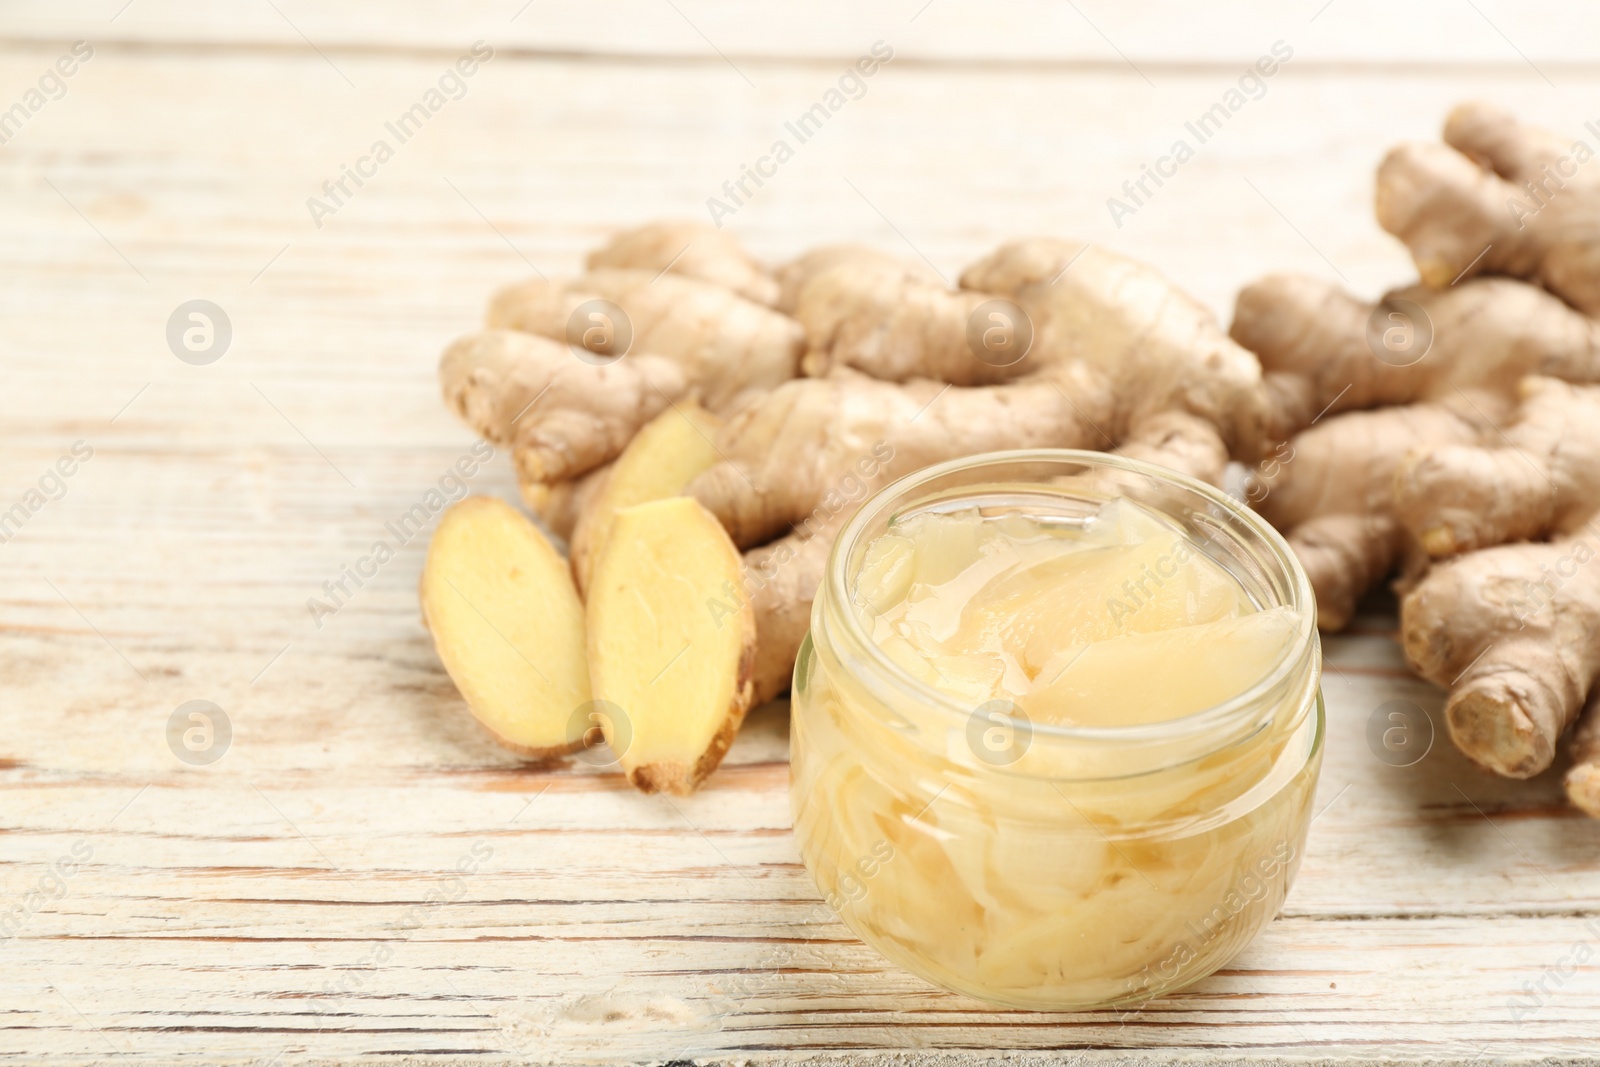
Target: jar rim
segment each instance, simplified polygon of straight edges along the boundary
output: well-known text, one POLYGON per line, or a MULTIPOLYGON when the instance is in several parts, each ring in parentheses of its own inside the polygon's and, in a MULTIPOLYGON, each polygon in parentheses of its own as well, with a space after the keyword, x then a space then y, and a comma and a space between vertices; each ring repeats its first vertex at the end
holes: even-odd
POLYGON ((1226 701, 1173 719, 1125 726, 1080 726, 1028 720, 1033 738, 1121 745, 1185 740, 1221 730, 1261 704, 1272 691, 1308 671, 1312 693, 1320 684, 1319 642, 1315 621, 1315 597, 1306 573, 1288 543, 1259 513, 1217 488, 1192 477, 1149 462, 1103 452, 1046 448, 987 452, 924 467, 889 484, 867 499, 842 529, 829 554, 822 585, 826 595, 817 597, 812 626, 820 629, 827 600, 839 605, 843 623, 842 635, 828 627, 828 638, 843 636, 861 661, 869 663, 877 674, 903 695, 966 720, 973 708, 920 679, 882 653, 854 610, 847 565, 856 544, 884 513, 902 502, 919 487, 956 472, 1030 463, 1070 465, 1078 472, 1085 468, 1110 468, 1155 479, 1198 495, 1259 537, 1282 575, 1287 595, 1282 606, 1290 609, 1296 621, 1296 639, 1288 644, 1277 662, 1255 684, 1226 701))

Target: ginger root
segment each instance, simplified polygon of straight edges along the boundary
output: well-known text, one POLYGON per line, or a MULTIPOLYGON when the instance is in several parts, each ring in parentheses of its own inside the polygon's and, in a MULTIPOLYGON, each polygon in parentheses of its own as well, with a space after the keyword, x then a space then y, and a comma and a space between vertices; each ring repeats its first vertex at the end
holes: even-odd
POLYGON ((795 315, 806 328, 810 345, 803 367, 812 376, 845 366, 889 382, 928 378, 964 387, 1009 382, 1071 366, 1096 379, 1094 391, 1111 400, 1099 423, 1103 448, 1140 434, 1144 420, 1174 411, 1188 413, 1215 427, 1225 446, 1253 455, 1262 444, 1265 400, 1258 361, 1224 333, 1208 310, 1177 289, 1154 268, 1098 248, 1059 240, 1035 239, 1008 244, 964 271, 958 291, 879 262, 849 261, 818 274, 800 291, 795 315))
POLYGON ((615 234, 605 245, 589 254, 586 264, 590 271, 613 268, 670 272, 718 285, 758 304, 773 305, 778 301, 779 283, 768 270, 745 250, 729 232, 706 223, 687 221, 667 221, 651 223, 615 234))
POLYGON ((1429 443, 1477 443, 1492 425, 1478 410, 1490 400, 1481 396, 1479 408, 1466 398, 1354 412, 1328 418, 1293 438, 1279 458, 1258 472, 1246 495, 1256 509, 1284 534, 1305 569, 1316 596, 1319 626, 1327 630, 1340 630, 1350 621, 1362 596, 1409 556, 1414 570, 1419 560, 1394 512, 1392 487, 1394 470, 1409 449, 1429 443))
MULTIPOLYGON (((1600 535, 1600 387, 1535 377, 1523 381, 1516 415, 1480 443, 1418 446, 1405 456, 1394 476, 1395 512, 1417 540, 1434 558, 1468 554, 1433 571, 1409 593, 1402 605, 1402 630, 1407 655, 1419 673, 1451 690, 1445 713, 1453 739, 1471 759, 1503 775, 1528 778, 1551 765, 1560 735, 1577 719, 1600 674, 1600 567, 1592 567, 1600 535)), ((1575 772, 1581 793, 1600 766, 1588 770, 1582 754, 1575 772)))
POLYGON ((1600 730, 1594 709, 1600 664, 1600 569, 1590 565, 1600 545, 1600 395, 1600 375, 1600 326, 1586 314, 1600 309, 1600 180, 1564 169, 1554 187, 1543 179, 1576 150, 1479 104, 1452 113, 1444 146, 1405 146, 1390 154, 1379 170, 1377 208, 1381 224, 1409 244, 1425 283, 1366 305, 1323 283, 1285 276, 1265 279, 1240 294, 1232 335, 1260 355, 1276 428, 1298 432, 1258 475, 1252 500, 1287 536, 1310 574, 1324 627, 1343 626, 1361 594, 1403 559, 1401 635, 1407 660, 1424 677, 1449 690, 1444 713, 1452 740, 1470 759, 1500 775, 1527 778, 1551 766, 1562 736, 1576 721, 1567 791, 1577 807, 1600 816, 1600 730), (1508 278, 1472 277, 1488 271, 1539 281, 1552 292, 1508 278))
POLYGON ((505 746, 538 759, 565 754, 583 745, 583 726, 574 724, 573 713, 590 699, 589 667, 584 644, 584 612, 565 563, 530 521, 501 500, 469 496, 445 512, 429 545, 419 590, 423 616, 443 665, 477 719, 505 746))
POLYGON ((596 365, 575 359, 563 343, 515 330, 490 330, 455 341, 441 359, 440 375, 447 404, 480 434, 497 445, 509 446, 520 478, 530 483, 551 484, 577 478, 616 458, 640 427, 689 392, 689 384, 676 363, 644 352, 612 364, 596 365))
POLYGON ((791 319, 721 287, 677 273, 601 268, 565 284, 538 279, 504 289, 491 300, 487 330, 452 343, 441 360, 440 381, 447 404, 489 441, 509 446, 521 481, 551 487, 571 481, 615 459, 643 425, 674 403, 692 401, 725 415, 795 375, 803 343, 802 327, 791 319))
MULTIPOLYGON (((870 268, 916 282, 942 287, 944 279, 932 268, 924 264, 908 262, 872 247, 846 244, 826 246, 809 251, 793 261, 778 268, 775 276, 780 288, 776 305, 777 309, 792 316, 798 311, 804 291, 814 280, 836 268, 847 267, 852 270, 870 268)), ((808 329, 808 337, 814 336, 808 329)))
POLYGON ((1444 447, 1441 441, 1420 441, 1400 462, 1393 479, 1394 511, 1432 557, 1443 557, 1508 542, 1570 536, 1588 527, 1600 510, 1600 386, 1575 385, 1552 378, 1528 377, 1519 385, 1519 405, 1511 419, 1499 421, 1483 442, 1444 447))
POLYGON ((1578 381, 1600 379, 1600 326, 1534 286, 1502 278, 1476 279, 1439 292, 1419 286, 1398 290, 1373 303, 1361 302, 1328 283, 1281 274, 1249 285, 1239 295, 1231 334, 1261 358, 1269 401, 1271 436, 1297 432, 1272 460, 1260 466, 1249 498, 1286 536, 1306 567, 1318 600, 1320 626, 1336 631, 1348 623, 1360 598, 1413 551, 1393 509, 1394 470, 1408 450, 1428 443, 1474 445, 1510 412, 1517 383, 1531 373, 1578 381))
POLYGON ((731 419, 717 438, 717 450, 726 458, 690 482, 688 491, 718 516, 738 545, 757 545, 838 509, 826 505, 847 496, 859 502, 871 489, 905 473, 947 459, 1006 448, 1055 447, 1093 448, 1100 440, 1093 424, 1097 415, 1103 417, 1110 398, 1093 393, 1098 383, 1069 366, 1056 374, 999 386, 960 388, 925 380, 897 384, 846 372, 787 382, 731 419))
POLYGON ((1457 106, 1444 125, 1444 144, 1410 144, 1390 152, 1378 171, 1376 204, 1379 223, 1409 246, 1423 282, 1441 290, 1459 279, 1482 273, 1499 273, 1532 280, 1589 314, 1600 315, 1600 171, 1593 167, 1594 147, 1533 128, 1484 103, 1457 106))
POLYGON ((755 619, 749 602, 718 606, 726 588, 742 582, 742 559, 716 519, 690 498, 674 497, 641 504, 617 512, 607 546, 595 564, 588 602, 588 657, 594 695, 606 711, 605 732, 628 779, 645 792, 691 793, 720 762, 752 702, 755 619))
POLYGON ((1600 326, 1541 289, 1507 279, 1489 278, 1465 282, 1439 292, 1417 285, 1388 292, 1377 302, 1361 301, 1328 282, 1297 275, 1271 275, 1243 288, 1237 298, 1231 336, 1259 357, 1269 398, 1269 440, 1282 441, 1320 418, 1349 411, 1448 399, 1459 390, 1490 390, 1508 397, 1522 377, 1535 373, 1579 381, 1600 379, 1600 326))
POLYGON ((1510 544, 1473 552, 1436 567, 1407 594, 1402 603, 1401 632, 1407 660, 1423 677, 1450 690, 1445 713, 1452 739, 1472 760, 1501 775, 1525 779, 1550 767, 1560 735, 1574 721, 1600 667, 1600 567, 1592 566, 1595 539, 1591 536, 1542 544, 1510 544))
POLYGON ((719 286, 673 272, 598 269, 564 283, 535 279, 505 288, 492 298, 487 318, 488 327, 515 329, 560 340, 587 349, 592 358, 609 359, 628 353, 651 354, 673 360, 700 401, 712 411, 724 411, 754 390, 759 392, 794 377, 805 338, 797 322, 719 286), (626 316, 616 322, 599 310, 583 310, 594 300, 610 301, 626 316))

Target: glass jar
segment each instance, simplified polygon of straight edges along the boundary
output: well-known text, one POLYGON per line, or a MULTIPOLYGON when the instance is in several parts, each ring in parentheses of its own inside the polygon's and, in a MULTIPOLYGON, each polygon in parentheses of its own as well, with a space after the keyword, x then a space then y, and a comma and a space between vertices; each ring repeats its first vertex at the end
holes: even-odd
POLYGON ((1101 453, 1042 450, 988 454, 934 466, 895 483, 865 503, 837 540, 814 604, 810 633, 798 657, 792 697, 792 804, 799 850, 825 897, 855 934, 896 964, 947 989, 1009 1007, 1062 1010, 1144 1002, 1198 980, 1226 964, 1277 914, 1301 859, 1322 752, 1321 662, 1312 589, 1287 544, 1262 518, 1214 488, 1153 465, 1101 453), (1200 549, 1232 573, 1260 609, 1285 606, 1297 621, 1281 660, 1250 689, 1224 704, 1174 720, 1134 726, 1091 728, 1029 722, 1016 707, 996 700, 975 708, 916 679, 879 651, 851 597, 866 548, 896 518, 928 510, 982 509, 987 516, 1013 510, 1052 521, 1083 521, 1120 495, 1178 522, 1200 549))

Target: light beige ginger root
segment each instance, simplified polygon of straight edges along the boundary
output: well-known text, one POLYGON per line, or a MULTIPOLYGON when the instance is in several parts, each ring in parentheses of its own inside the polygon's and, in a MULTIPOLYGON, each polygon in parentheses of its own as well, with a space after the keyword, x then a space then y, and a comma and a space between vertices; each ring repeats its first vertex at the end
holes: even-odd
POLYGON ((1497 271, 1535 280, 1587 311, 1600 310, 1600 182, 1568 168, 1554 187, 1539 177, 1571 149, 1479 104, 1452 114, 1443 146, 1406 146, 1391 153, 1379 170, 1377 206, 1380 222, 1410 246, 1425 283, 1366 306, 1328 285, 1290 277, 1269 278, 1241 293, 1232 334, 1260 355, 1277 424, 1285 429, 1316 422, 1281 451, 1259 480, 1261 510, 1286 532, 1312 578, 1324 627, 1342 626, 1362 592, 1404 557, 1401 634, 1407 660, 1424 677, 1450 690, 1444 713, 1451 738, 1470 759, 1502 775, 1527 778, 1550 767, 1564 732, 1579 718, 1567 788, 1576 806, 1600 815, 1600 730, 1591 709, 1600 659, 1600 571, 1590 564, 1600 543, 1600 440, 1595 439, 1600 388, 1580 383, 1600 381, 1600 331, 1593 320, 1545 290, 1510 279, 1472 277, 1497 271))
POLYGON ((905 260, 869 246, 840 244, 817 248, 778 268, 775 274, 780 290, 775 307, 791 316, 796 314, 805 290, 815 279, 838 268, 869 269, 936 286, 945 285, 941 275, 930 266, 905 260))
POLYGON ((1360 599, 1403 561, 1415 572, 1421 562, 1394 512, 1392 494, 1393 471, 1407 450, 1430 443, 1476 443, 1491 426, 1467 401, 1407 405, 1329 417, 1295 437, 1279 456, 1256 470, 1246 493, 1254 508, 1285 535, 1306 573, 1316 595, 1319 626, 1326 630, 1340 630, 1352 619, 1360 599))
POLYGON ((706 223, 687 221, 659 221, 617 233, 605 245, 589 254, 585 265, 591 271, 613 268, 669 272, 711 283, 757 303, 770 306, 778 302, 779 284, 770 271, 744 249, 729 232, 706 223))
POLYGON ((942 460, 1006 448, 1057 447, 1094 448, 1101 440, 1095 427, 1096 415, 1103 419, 1111 401, 1093 377, 1070 365, 1049 375, 1000 386, 962 388, 925 380, 893 383, 846 372, 788 382, 732 418, 717 439, 718 451, 726 458, 692 481, 687 490, 718 516, 740 546, 758 545, 810 521, 831 494, 857 493, 868 478, 873 486, 942 460))
POLYGON ((709 283, 677 275, 621 270, 598 270, 567 284, 535 280, 500 292, 491 304, 488 329, 452 343, 441 360, 440 379, 447 404, 489 441, 510 446, 521 481, 551 486, 575 479, 615 458, 641 427, 673 403, 693 401, 724 415, 795 375, 804 338, 797 322, 709 283), (610 301, 622 316, 591 301, 610 301))
POLYGON ((1148 267, 1092 247, 1043 239, 1007 245, 963 274, 968 290, 950 291, 880 259, 846 257, 816 273, 800 291, 797 315, 808 327, 807 370, 822 377, 796 380, 732 419, 718 446, 729 459, 693 483, 692 491, 727 522, 736 541, 744 545, 775 534, 806 517, 875 439, 894 443, 897 472, 991 449, 1045 446, 1109 449, 1120 446, 1141 455, 1181 440, 1191 474, 1217 479, 1231 442, 1249 450, 1258 445, 1265 400, 1256 358, 1228 338, 1208 312, 1148 267), (985 361, 968 342, 971 311, 1002 298, 1028 311, 1034 341, 1020 360, 1004 365, 985 361))
POLYGON ((1216 429, 1224 447, 1251 456, 1262 446, 1266 402, 1258 362, 1220 328, 1211 313, 1150 267, 1099 248, 1050 238, 1012 242, 964 271, 959 291, 880 263, 848 262, 817 274, 800 292, 795 315, 806 327, 809 344, 803 367, 814 376, 845 366, 891 382, 923 377, 968 386, 1016 381, 1071 364, 1097 379, 1097 392, 1112 399, 1099 421, 1101 448, 1157 432, 1143 426, 1151 418, 1181 411, 1216 429))
POLYGON ((670 272, 600 269, 563 283, 535 279, 504 288, 492 298, 487 316, 488 327, 516 329, 581 345, 595 358, 616 357, 624 339, 629 341, 625 351, 663 356, 677 363, 699 399, 710 410, 723 411, 751 392, 768 389, 795 376, 805 337, 797 321, 716 285, 670 272), (598 299, 614 303, 627 318, 613 322, 597 311, 582 311, 584 305, 598 299), (597 339, 584 345, 585 334, 597 339))
POLYGON ((1342 412, 1442 400, 1466 391, 1488 390, 1508 398, 1524 375, 1539 374, 1577 381, 1600 378, 1600 326, 1537 287, 1502 278, 1478 279, 1438 291, 1417 285, 1392 291, 1376 302, 1362 300, 1325 281, 1295 274, 1276 274, 1245 286, 1238 295, 1230 335, 1259 358, 1269 399, 1268 441, 1282 441, 1320 418, 1342 412))
POLYGON ((551 485, 578 478, 615 458, 642 426, 674 402, 689 395, 689 384, 676 362, 644 352, 610 364, 594 365, 575 359, 565 344, 516 330, 489 330, 457 340, 441 359, 440 376, 447 405, 490 442, 510 448, 520 480, 551 485))
POLYGON ((722 614, 707 607, 728 585, 742 582, 742 559, 716 519, 691 498, 675 497, 640 504, 617 513, 607 545, 595 564, 588 601, 588 656, 593 692, 602 711, 606 736, 629 780, 645 792, 691 793, 720 762, 751 704, 755 632, 754 612, 747 601, 722 614))
MULTIPOLYGON (((1600 386, 1574 385, 1546 377, 1523 381, 1517 414, 1479 444, 1425 445, 1407 454, 1394 477, 1395 511, 1427 551, 1436 558, 1470 553, 1433 571, 1408 594, 1401 607, 1406 654, 1420 674, 1450 689, 1445 715, 1454 741, 1471 759, 1505 776, 1530 777, 1551 765, 1559 739, 1597 690, 1600 667, 1600 566, 1594 566, 1600 534, 1600 386)), ((1600 753, 1584 749, 1587 741, 1575 745, 1578 765, 1568 780, 1575 802, 1592 810, 1600 753)))
POLYGON ((806 375, 822 378, 835 368, 850 368, 884 381, 905 381, 918 378, 934 379, 964 386, 991 384, 1017 377, 977 358, 967 343, 967 323, 987 295, 952 291, 941 278, 924 276, 914 268, 889 257, 854 254, 842 249, 837 259, 813 259, 817 271, 797 287, 794 313, 805 329, 809 346, 801 366, 806 375))
MULTIPOLYGON (((550 472, 567 468, 549 461, 540 450, 528 450, 525 461, 517 462, 524 501, 558 536, 569 537, 585 502, 594 494, 595 473, 575 478, 550 472), (534 476, 553 480, 534 480, 534 476)), ((929 267, 902 261, 887 253, 856 245, 833 245, 806 253, 775 272, 774 285, 781 286, 778 308, 791 313, 801 290, 820 274, 847 264, 872 267, 897 277, 921 278, 938 286, 942 279, 929 267)), ((605 249, 590 256, 589 266, 652 266, 664 248, 674 248, 668 260, 694 238, 693 229, 700 224, 663 222, 618 235, 605 249)), ((485 359, 485 365, 472 365, 485 386, 450 403, 460 410, 469 403, 486 404, 502 390, 519 401, 543 387, 531 366, 519 370, 529 382, 502 387, 493 382, 504 381, 504 372, 485 359)), ((675 274, 688 274, 738 289, 735 278, 743 272, 727 265, 715 270, 707 264, 684 256, 672 265, 675 274)), ((624 380, 635 386, 655 386, 676 400, 689 391, 674 385, 675 376, 669 371, 660 379, 661 368, 646 368, 647 374, 628 374, 624 380)), ((741 251, 712 243, 709 248, 727 250, 726 261, 755 262, 741 251)), ((639 419, 637 411, 628 419, 600 419, 600 427, 628 426, 639 419)), ((567 406, 543 399, 540 405, 556 418, 567 406)), ((575 433, 568 426, 548 436, 561 443, 575 433)), ((489 338, 457 342, 462 349, 485 345, 489 338)), ((515 428, 526 434, 535 435, 539 420, 524 429, 522 419, 515 428)), ((521 410, 504 401, 507 422, 521 410)), ((448 371, 445 382, 462 381, 461 371, 448 371)), ((598 389, 606 389, 608 382, 593 382, 598 389)), ((493 419, 480 416, 489 425, 493 419)))
POLYGON ((1434 567, 1402 601, 1402 638, 1407 660, 1420 675, 1450 690, 1445 713, 1451 737, 1468 757, 1499 774, 1525 779, 1550 767, 1560 735, 1575 719, 1600 667, 1600 568, 1593 563, 1595 541, 1592 536, 1540 544, 1509 544, 1477 551, 1434 567))
POLYGON ((1364 303, 1326 282, 1280 274, 1245 287, 1238 300, 1231 334, 1260 357, 1269 399, 1270 436, 1292 433, 1315 422, 1259 466, 1248 499, 1287 536, 1306 569, 1318 599, 1320 626, 1336 630, 1346 625, 1365 592, 1415 552, 1395 513, 1392 490, 1395 469, 1408 450, 1431 443, 1473 445, 1509 414, 1518 381, 1535 373, 1579 381, 1600 379, 1600 326, 1536 287, 1504 278, 1477 279, 1438 292, 1420 286, 1397 290, 1376 303, 1364 303))
POLYGON ((1571 384, 1553 378, 1529 377, 1519 384, 1517 408, 1511 417, 1500 421, 1483 442, 1446 447, 1441 442, 1423 441, 1401 460, 1393 480, 1394 510, 1432 557, 1449 556, 1507 542, 1567 537, 1587 529, 1600 512, 1600 386, 1571 384))
POLYGON ((1584 140, 1568 140, 1518 122, 1515 118, 1486 104, 1472 103, 1455 108, 1444 125, 1444 144, 1408 144, 1392 151, 1378 170, 1376 210, 1380 225, 1409 245, 1423 282, 1441 290, 1462 277, 1494 272, 1533 280, 1587 313, 1600 315, 1600 166, 1594 165, 1595 147, 1584 140))
POLYGON ((574 724, 573 713, 590 699, 589 667, 584 642, 584 612, 564 561, 528 519, 500 500, 470 496, 445 512, 429 545, 419 588, 423 616, 444 666, 478 720, 506 747, 539 759, 573 751, 583 744, 583 726, 574 724))
POLYGON ((835 537, 852 512, 845 508, 812 526, 745 552, 745 585, 724 589, 712 608, 719 614, 744 600, 749 602, 756 620, 757 638, 752 668, 753 704, 758 705, 774 698, 790 688, 798 652, 809 629, 812 604, 820 584, 835 537))
POLYGON ((580 592, 587 591, 595 560, 603 554, 618 512, 635 505, 680 494, 689 481, 720 459, 712 440, 723 421, 694 404, 669 408, 640 430, 609 470, 604 482, 581 509, 571 537, 570 556, 573 573, 580 592))

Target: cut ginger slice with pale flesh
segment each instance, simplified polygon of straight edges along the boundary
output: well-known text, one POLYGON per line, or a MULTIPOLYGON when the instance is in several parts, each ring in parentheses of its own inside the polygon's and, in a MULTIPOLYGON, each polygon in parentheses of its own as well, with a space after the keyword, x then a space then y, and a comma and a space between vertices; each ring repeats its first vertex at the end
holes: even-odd
POLYGON ((722 526, 702 505, 689 497, 670 497, 617 511, 605 549, 595 562, 588 593, 588 658, 594 698, 607 711, 602 726, 629 781, 644 791, 688 794, 718 765, 734 737, 751 702, 756 620, 748 599, 738 596, 731 612, 726 605, 727 589, 742 586, 742 558, 722 526))
POLYGON ((712 441, 723 421, 697 405, 681 404, 664 411, 639 431, 610 469, 601 488, 582 509, 571 539, 572 570, 580 591, 587 590, 596 560, 603 554, 618 512, 634 505, 681 494, 690 480, 716 463, 720 457, 712 441))
POLYGON ((432 539, 422 573, 420 595, 424 621, 431 633, 440 659, 477 719, 506 747, 539 758, 563 755, 581 746, 587 722, 578 712, 590 699, 590 680, 584 644, 584 611, 565 562, 530 520, 502 500, 470 496, 446 511, 432 539))

